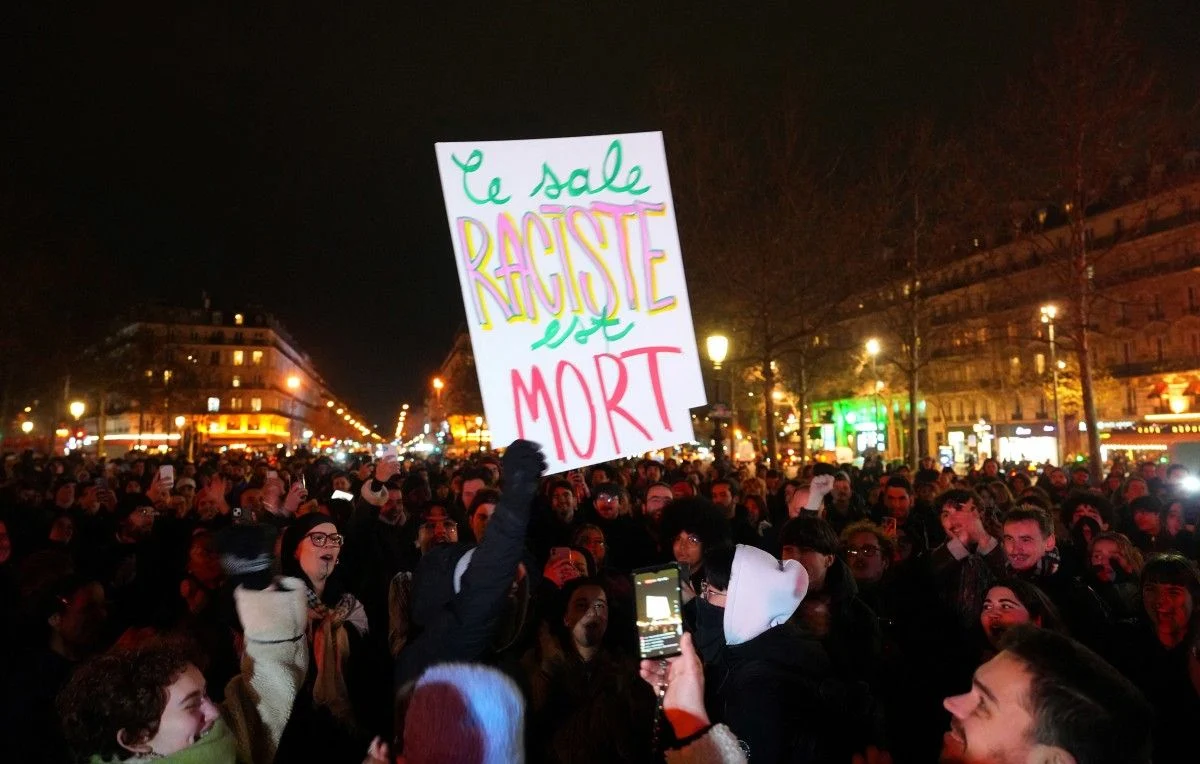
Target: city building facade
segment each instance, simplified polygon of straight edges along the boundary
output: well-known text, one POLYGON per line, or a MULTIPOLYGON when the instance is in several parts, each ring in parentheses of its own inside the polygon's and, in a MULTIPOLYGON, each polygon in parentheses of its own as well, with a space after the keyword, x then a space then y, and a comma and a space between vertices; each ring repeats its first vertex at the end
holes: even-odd
MULTIPOLYGON (((906 376, 884 361, 891 355, 908 358, 904 335, 887 336, 898 310, 915 309, 921 355, 917 444, 921 453, 939 456, 947 463, 975 463, 991 456, 1005 461, 1060 462, 1087 455, 1075 346, 1078 321, 1072 310, 1067 226, 1054 224, 1054 211, 1037 212, 1038 225, 1000 245, 984 246, 921 272, 919 307, 907 298, 912 278, 877 283, 844 306, 844 317, 824 340, 862 349, 869 338, 883 338, 877 383, 864 375, 863 385, 850 393, 826 390, 811 407, 810 445, 820 450, 844 446, 859 454, 881 441, 888 456, 902 459, 911 441, 906 376)), ((1200 183, 1188 183, 1089 215, 1084 235, 1091 261, 1090 342, 1102 452, 1105 461, 1175 458, 1200 442, 1200 183)))
POLYGON ((84 424, 86 447, 98 442, 102 451, 189 443, 219 448, 324 447, 337 442, 366 444, 383 441, 361 414, 332 391, 308 356, 274 315, 257 308, 234 311, 143 304, 131 311, 119 322, 119 329, 90 351, 84 376, 92 398, 84 424))

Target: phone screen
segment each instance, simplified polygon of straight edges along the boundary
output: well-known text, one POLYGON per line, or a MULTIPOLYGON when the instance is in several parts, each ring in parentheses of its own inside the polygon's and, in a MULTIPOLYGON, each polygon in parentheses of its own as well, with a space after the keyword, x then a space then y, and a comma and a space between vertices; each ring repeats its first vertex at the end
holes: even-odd
POLYGON ((635 593, 640 656, 644 659, 664 658, 680 654, 680 641, 683 633, 681 583, 680 570, 676 564, 633 571, 635 593))
POLYGON ((350 501, 354 500, 353 499, 353 494, 339 490, 335 490, 332 494, 332 499, 342 499, 350 501))
POLYGON ((174 468, 170 465, 164 465, 160 467, 159 476, 161 482, 172 486, 174 482, 174 468))

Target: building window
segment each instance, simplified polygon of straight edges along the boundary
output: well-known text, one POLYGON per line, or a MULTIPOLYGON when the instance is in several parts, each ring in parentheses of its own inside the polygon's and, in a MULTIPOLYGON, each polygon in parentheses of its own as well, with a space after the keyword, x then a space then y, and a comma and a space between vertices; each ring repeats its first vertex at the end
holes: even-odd
POLYGON ((233 353, 233 365, 240 366, 244 365, 244 350, 234 350, 233 353))
POLYGON ((169 383, 174 373, 170 370, 163 370, 163 383, 165 384, 169 383))
POLYGON ((1039 376, 1045 373, 1045 355, 1041 353, 1035 354, 1035 364, 1036 372, 1039 376))
POLYGON ((256 412, 260 412, 262 409, 262 399, 257 397, 250 398, 250 403, 251 411, 256 412))
POLYGON ((212 351, 210 355, 210 365, 220 365, 220 351, 212 351))
POLYGON ((230 411, 240 411, 242 408, 242 399, 237 397, 230 398, 230 411))
POLYGON ((244 324, 244 318, 243 314, 238 313, 234 315, 234 324, 240 326, 244 324))
POLYGON ((232 379, 232 388, 239 388, 241 385, 241 377, 238 375, 234 375, 232 379))
POLYGON ((207 400, 207 411, 211 413, 219 412, 220 408, 219 397, 209 397, 207 400))
POLYGON ((263 356, 263 351, 259 350, 254 350, 256 351, 252 351, 251 359, 253 365, 258 366, 262 364, 263 356))

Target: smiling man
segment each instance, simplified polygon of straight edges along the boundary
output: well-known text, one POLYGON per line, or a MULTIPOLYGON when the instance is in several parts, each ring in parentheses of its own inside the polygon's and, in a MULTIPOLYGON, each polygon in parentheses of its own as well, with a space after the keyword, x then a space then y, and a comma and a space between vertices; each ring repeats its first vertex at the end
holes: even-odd
POLYGON ((1048 764, 1139 764, 1150 761, 1152 710, 1139 690, 1127 679, 1084 646, 1060 634, 1023 625, 1011 631, 1001 643, 1002 651, 976 671, 969 692, 945 699, 944 706, 951 714, 950 730, 945 736, 941 761, 957 764, 1000 764, 1037 762, 1048 764))

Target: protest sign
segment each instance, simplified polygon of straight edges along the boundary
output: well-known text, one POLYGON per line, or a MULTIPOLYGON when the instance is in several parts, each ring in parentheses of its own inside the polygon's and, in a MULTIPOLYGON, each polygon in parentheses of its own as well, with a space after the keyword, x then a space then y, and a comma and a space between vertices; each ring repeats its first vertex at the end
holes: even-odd
POLYGON ((455 256, 485 410, 494 443, 503 445, 519 437, 542 443, 552 473, 680 443, 693 438, 689 410, 706 400, 695 340, 661 132, 519 141, 438 143, 436 150, 455 256))

